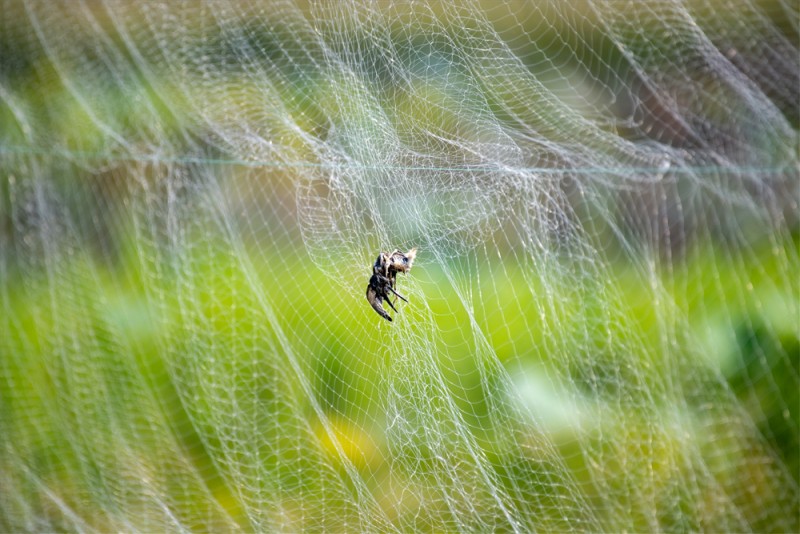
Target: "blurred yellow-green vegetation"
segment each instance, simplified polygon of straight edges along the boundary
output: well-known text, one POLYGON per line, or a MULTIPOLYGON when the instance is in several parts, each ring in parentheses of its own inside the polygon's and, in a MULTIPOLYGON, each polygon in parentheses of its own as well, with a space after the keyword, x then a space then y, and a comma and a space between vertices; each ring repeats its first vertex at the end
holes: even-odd
MULTIPOLYGON (((305 10, 321 39, 299 36, 296 27, 242 16, 212 23, 178 9, 180 22, 160 27, 147 11, 83 6, 57 23, 37 8, 9 1, 0 38, 0 332, 0 530, 485 530, 798 530, 800 306, 797 158, 780 134, 749 125, 752 118, 710 75, 685 109, 710 132, 744 147, 736 164, 755 168, 753 182, 770 193, 752 194, 749 172, 726 167, 708 173, 708 195, 703 171, 615 189, 624 171, 598 168, 595 175, 544 150, 525 160, 497 138, 520 121, 554 145, 582 143, 611 159, 627 143, 661 143, 674 150, 701 151, 631 84, 634 77, 624 52, 672 65, 675 34, 649 34, 608 36, 587 7, 543 25, 532 20, 560 8, 506 7, 515 17, 497 16, 489 5, 477 11, 512 48, 494 54, 520 57, 519 70, 492 71, 493 54, 480 52, 479 32, 444 8, 404 15, 399 3, 381 29, 347 27, 348 19, 331 6, 305 10), (373 314, 362 294, 379 248, 420 246, 418 262, 397 288, 409 298, 389 325, 373 314), (544 171, 580 168, 536 195, 473 171, 477 157, 464 148, 496 143, 495 157, 544 171), (604 92, 618 92, 647 110, 639 121, 593 121, 604 92), (368 232, 340 243, 322 239, 325 219, 368 232), (364 49, 347 68, 324 55, 364 49), (541 102, 525 101, 531 74, 541 83, 541 102), (353 198, 341 196, 334 179, 362 187, 353 198), (383 158, 393 143, 403 144, 405 157, 383 158), (325 207, 336 206, 349 216, 337 219, 325 207), (566 214, 563 224, 550 224, 551 213, 566 214), (379 48, 403 64, 389 66, 379 48), (325 153, 333 145, 351 159, 325 153)), ((709 32, 742 19, 721 4, 713 18, 697 6, 692 20, 709 32)), ((797 138, 797 103, 765 88, 797 138)), ((778 36, 798 37, 777 14, 769 22, 778 36)), ((249 13, 248 2, 226 2, 234 12, 249 13)), ((763 1, 767 16, 780 7, 763 1)))

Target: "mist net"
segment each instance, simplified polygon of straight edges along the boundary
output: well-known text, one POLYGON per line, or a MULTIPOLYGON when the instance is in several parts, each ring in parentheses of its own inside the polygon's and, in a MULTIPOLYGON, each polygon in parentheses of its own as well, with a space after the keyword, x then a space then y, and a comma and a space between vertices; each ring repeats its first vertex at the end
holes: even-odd
POLYGON ((380 531, 798 531, 800 340, 799 182, 800 77, 797 3, 779 0, 508 2, 253 1, 157 2, 2 0, 0 22, 0 518, 2 531, 380 531), (379 251, 419 249, 412 272, 397 275, 398 299, 391 324, 372 311, 364 292, 379 251))

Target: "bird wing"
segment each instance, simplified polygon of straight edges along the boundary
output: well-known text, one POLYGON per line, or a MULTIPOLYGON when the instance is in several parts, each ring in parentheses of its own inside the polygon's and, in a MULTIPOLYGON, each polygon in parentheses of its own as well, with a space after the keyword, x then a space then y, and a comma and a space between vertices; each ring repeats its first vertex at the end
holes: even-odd
POLYGON ((370 285, 367 285, 366 297, 373 309, 380 315, 387 320, 391 322, 392 320, 391 316, 385 311, 382 305, 382 298, 378 296, 374 288, 370 285))

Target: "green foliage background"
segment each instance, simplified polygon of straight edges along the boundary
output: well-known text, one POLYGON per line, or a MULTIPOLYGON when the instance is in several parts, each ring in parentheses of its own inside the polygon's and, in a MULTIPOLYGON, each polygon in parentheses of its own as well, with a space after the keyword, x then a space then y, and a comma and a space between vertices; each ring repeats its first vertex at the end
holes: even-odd
MULTIPOLYGON (((580 528, 651 530, 648 514, 634 510, 656 503, 661 528, 690 531, 716 524, 715 486, 683 487, 692 470, 677 460, 683 442, 671 433, 678 427, 691 434, 718 485, 734 489, 731 504, 754 530, 798 527, 796 492, 800 467, 798 432, 800 333, 797 204, 778 228, 751 228, 744 212, 740 222, 749 234, 733 243, 709 229, 669 257, 642 238, 635 256, 628 255, 593 213, 576 211, 593 244, 605 254, 603 268, 580 279, 569 257, 553 260, 554 273, 542 278, 499 228, 488 239, 498 250, 438 261, 424 248, 408 280, 411 304, 403 307, 404 335, 423 336, 420 324, 434 319, 439 336, 431 341, 438 376, 416 375, 413 356, 401 352, 398 331, 376 322, 359 285, 340 293, 310 256, 297 224, 296 188, 304 172, 322 172, 313 160, 293 168, 239 160, 197 140, 214 133, 196 131, 188 99, 236 107, 235 95, 257 90, 230 68, 231 93, 187 94, 171 84, 170 72, 155 72, 127 83, 125 95, 100 79, 91 104, 129 145, 116 146, 72 92, 61 69, 9 24, 21 6, 9 2, 0 47, 1 86, 16 96, 0 102, 0 332, 0 530, 144 529, 161 524, 159 504, 167 503, 176 523, 195 530, 258 529, 253 513, 266 492, 277 495, 264 512, 264 523, 288 528, 346 530, 365 521, 354 494, 331 492, 355 469, 389 520, 424 530, 437 528, 428 518, 447 514, 445 498, 408 502, 403 487, 442 488, 424 438, 391 451, 381 398, 444 388, 489 463, 520 505, 539 499, 537 523, 544 531, 580 528), (547 477, 561 469, 548 457, 524 456, 507 441, 535 439, 493 417, 503 373, 536 365, 561 369, 563 383, 548 375, 553 391, 537 389, 537 403, 555 406, 550 434, 587 507, 563 511, 576 498, 573 486, 556 495, 547 477), (580 440, 558 409, 560 387, 573 387, 600 410, 625 410, 626 428, 598 428, 590 445, 580 440), (232 229, 215 223, 201 196, 190 197, 215 181, 241 209, 232 229), (726 438, 758 435, 774 454, 774 463, 739 469, 743 444, 726 444, 726 438), (665 373, 677 380, 683 406, 653 404, 635 397, 662 386, 665 373), (758 509, 776 464, 788 473, 787 492, 772 510, 758 509), (581 280, 551 315, 538 315, 537 297, 581 280), (714 400, 743 411, 759 432, 721 430, 740 423, 726 411, 706 410, 714 400), (145 146, 154 139, 173 148, 165 157, 141 158, 131 146, 145 146), (493 348, 501 366, 488 365, 471 332, 477 325, 493 348), (606 448, 607 466, 591 466, 576 448, 606 448), (185 218, 197 210, 174 244, 169 217, 185 218), (664 323, 687 323, 687 332, 664 341, 664 323), (636 478, 658 481, 656 495, 639 495, 636 478), (25 205, 41 186, 58 203, 25 205), (603 509, 600 478, 615 496, 617 508, 603 509), (628 339, 629 354, 613 353, 608 338, 628 339), (185 179, 184 190, 166 191, 163 176, 185 179), (456 306, 463 294, 479 295, 480 307, 456 306), (160 114, 156 125, 141 111, 143 102, 160 114), (554 329, 566 343, 547 352, 554 329), (648 457, 647 468, 627 463, 635 457, 648 457), (246 198, 259 183, 264 196, 246 198), (616 488, 612 474, 627 471, 616 488), (692 392, 700 384, 717 388, 692 392)), ((311 132, 354 118, 341 108, 349 81, 294 72, 288 63, 277 91, 283 107, 311 132)), ((455 96, 432 82, 422 93, 391 96, 400 134, 432 124, 461 129, 455 96)), ((224 32, 244 31, 265 55, 280 48, 281 35, 250 28, 224 28, 204 53, 234 56, 224 32)), ((605 50, 606 67, 623 64, 609 41, 588 32, 577 45, 605 50)), ((303 141, 276 124, 266 124, 304 162, 303 141)), ((553 35, 531 42, 528 61, 536 65, 553 35)), ((609 202, 622 221, 626 199, 614 197, 609 202)), ((364 253, 364 285, 375 250, 364 253)), ((84 48, 92 62, 92 41, 69 43, 84 48)), ((508 103, 494 102, 497 118, 508 103)), ((650 40, 641 47, 668 48, 650 40)), ((797 117, 783 110, 797 129, 797 117)))

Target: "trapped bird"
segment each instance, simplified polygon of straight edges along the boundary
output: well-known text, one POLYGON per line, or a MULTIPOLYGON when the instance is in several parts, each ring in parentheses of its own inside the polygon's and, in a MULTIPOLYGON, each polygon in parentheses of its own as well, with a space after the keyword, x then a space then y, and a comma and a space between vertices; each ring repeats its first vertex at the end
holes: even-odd
POLYGON ((416 247, 404 254, 396 248, 392 253, 380 252, 373 266, 373 273, 368 283, 366 294, 367 299, 375 311, 384 318, 391 322, 392 318, 382 306, 384 299, 395 312, 398 312, 389 298, 389 292, 406 302, 409 301, 395 290, 397 272, 407 273, 411 270, 416 254, 416 247))

